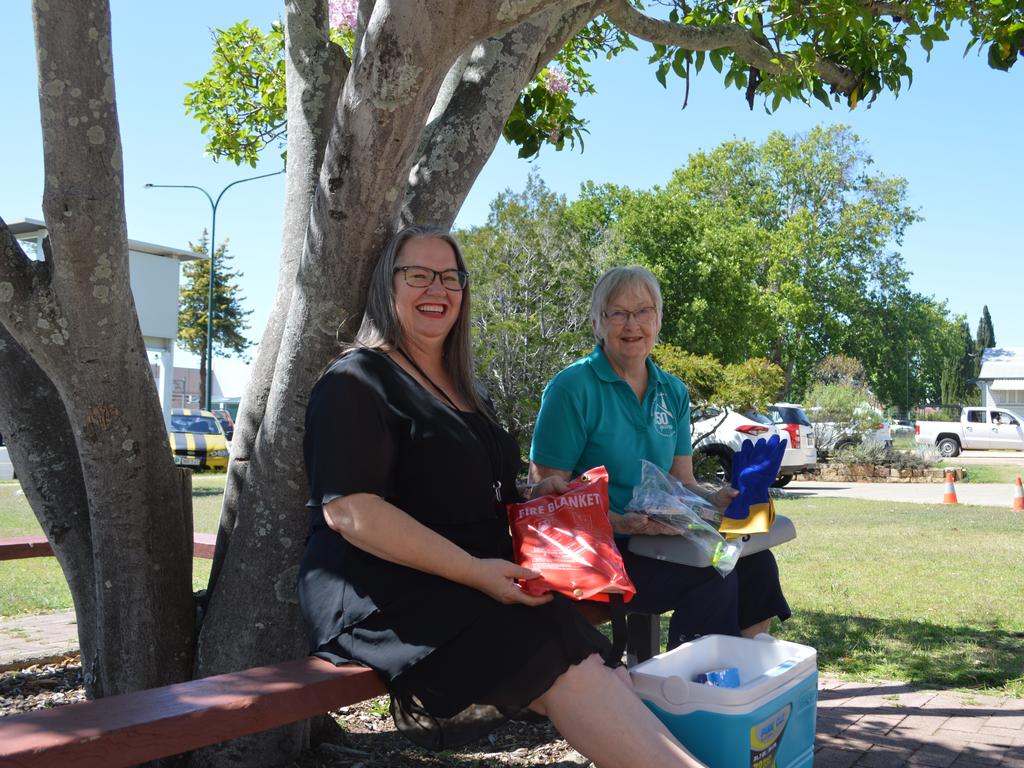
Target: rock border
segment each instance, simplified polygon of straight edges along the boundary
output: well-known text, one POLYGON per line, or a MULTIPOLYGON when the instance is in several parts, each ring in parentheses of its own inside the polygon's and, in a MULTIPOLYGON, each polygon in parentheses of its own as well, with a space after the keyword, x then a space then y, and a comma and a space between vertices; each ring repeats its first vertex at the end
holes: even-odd
POLYGON ((823 463, 815 472, 797 474, 794 479, 799 480, 835 482, 907 483, 944 483, 948 471, 953 474, 954 481, 962 481, 966 475, 963 467, 938 468, 907 468, 899 469, 881 465, 832 463, 823 463))

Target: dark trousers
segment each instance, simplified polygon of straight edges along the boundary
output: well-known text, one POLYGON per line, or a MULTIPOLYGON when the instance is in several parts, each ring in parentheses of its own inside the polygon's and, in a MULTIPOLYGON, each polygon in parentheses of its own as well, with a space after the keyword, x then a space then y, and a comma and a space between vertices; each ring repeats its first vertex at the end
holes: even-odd
POLYGON ((706 634, 721 634, 739 636, 740 630, 773 616, 786 620, 791 614, 781 588, 776 561, 769 549, 741 558, 733 571, 723 578, 713 567, 698 568, 637 555, 623 548, 623 558, 627 571, 638 593, 626 606, 628 612, 648 614, 672 613, 669 624, 668 649, 673 648, 687 641, 706 634))

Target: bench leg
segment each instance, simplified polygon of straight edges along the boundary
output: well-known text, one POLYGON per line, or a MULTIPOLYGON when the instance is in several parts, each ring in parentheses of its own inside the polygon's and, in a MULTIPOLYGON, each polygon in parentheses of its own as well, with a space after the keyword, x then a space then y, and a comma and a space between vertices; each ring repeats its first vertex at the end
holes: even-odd
POLYGON ((660 652, 660 615, 627 614, 627 665, 631 666, 649 659, 660 652))

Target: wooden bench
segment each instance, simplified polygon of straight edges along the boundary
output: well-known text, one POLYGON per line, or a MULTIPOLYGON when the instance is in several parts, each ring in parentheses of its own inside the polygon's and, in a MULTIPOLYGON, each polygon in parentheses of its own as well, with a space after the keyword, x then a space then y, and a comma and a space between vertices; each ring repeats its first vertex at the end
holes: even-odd
POLYGON ((174 755, 303 720, 386 693, 375 671, 355 665, 338 666, 313 656, 131 693, 0 718, 0 766, 74 766, 82 768, 119 768, 174 755))
MULTIPOLYGON (((375 671, 358 665, 339 666, 315 657, 308 657, 106 698, 0 718, 0 766, 62 766, 117 768, 166 757, 303 720, 387 693, 375 671)), ((0 539, 0 561, 53 555, 52 547, 43 535, 0 539)), ((217 538, 214 534, 195 533, 192 550, 195 557, 212 558, 217 538)))

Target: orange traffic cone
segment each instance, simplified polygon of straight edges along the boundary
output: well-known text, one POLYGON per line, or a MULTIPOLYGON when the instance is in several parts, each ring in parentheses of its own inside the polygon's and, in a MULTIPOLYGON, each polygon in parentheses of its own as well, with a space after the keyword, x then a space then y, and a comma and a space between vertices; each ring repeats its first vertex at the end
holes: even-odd
POLYGON ((1015 492, 1015 496, 1013 504, 1013 511, 1024 512, 1024 485, 1022 485, 1022 480, 1019 474, 1016 479, 1015 492))
POLYGON ((947 471, 946 475, 944 495, 943 500, 943 504, 957 504, 958 502, 953 477, 952 471, 947 471))

